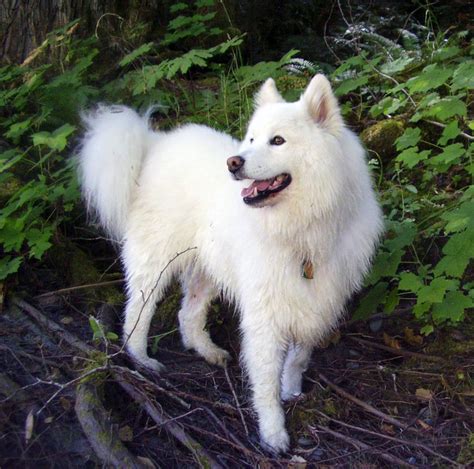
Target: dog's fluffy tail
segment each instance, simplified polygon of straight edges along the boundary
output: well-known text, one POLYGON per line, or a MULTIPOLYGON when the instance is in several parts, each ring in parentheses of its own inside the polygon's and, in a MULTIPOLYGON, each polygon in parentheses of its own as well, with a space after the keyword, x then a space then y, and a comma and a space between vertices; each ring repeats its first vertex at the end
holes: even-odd
POLYGON ((149 129, 146 118, 141 117, 133 110, 124 106, 99 106, 96 110, 82 116, 87 129, 78 155, 79 165, 79 175, 83 194, 90 212, 97 214, 100 223, 114 240, 120 241, 124 237, 127 215, 137 186, 142 164, 152 140, 153 132, 149 129))

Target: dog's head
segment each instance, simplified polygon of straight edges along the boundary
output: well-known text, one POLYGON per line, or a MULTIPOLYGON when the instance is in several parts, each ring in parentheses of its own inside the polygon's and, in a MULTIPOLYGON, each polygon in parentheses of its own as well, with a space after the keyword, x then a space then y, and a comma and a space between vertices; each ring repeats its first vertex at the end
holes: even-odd
POLYGON ((342 152, 338 141, 344 125, 337 101, 332 91, 329 81, 322 75, 318 74, 312 80, 297 102, 288 103, 280 96, 273 79, 268 79, 255 96, 256 110, 249 124, 246 136, 241 145, 238 156, 233 156, 227 160, 229 170, 236 179, 249 179, 253 181, 241 193, 244 203, 256 207, 275 205, 296 198, 292 196, 299 194, 298 199, 314 200, 314 195, 307 192, 313 190, 315 185, 324 186, 315 191, 321 195, 324 191, 323 187, 330 191, 334 181, 334 159, 339 159, 342 152))

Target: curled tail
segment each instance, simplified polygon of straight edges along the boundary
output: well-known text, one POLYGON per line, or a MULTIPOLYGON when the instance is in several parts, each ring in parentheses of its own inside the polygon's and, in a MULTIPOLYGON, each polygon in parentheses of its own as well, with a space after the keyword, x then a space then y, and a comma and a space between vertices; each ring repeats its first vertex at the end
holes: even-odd
POLYGON ((96 213, 101 224, 112 238, 118 241, 122 239, 125 233, 126 221, 137 184, 142 164, 151 142, 153 134, 147 123, 147 119, 140 116, 133 110, 124 106, 100 106, 94 111, 83 116, 87 129, 78 156, 81 188, 89 210, 96 213))

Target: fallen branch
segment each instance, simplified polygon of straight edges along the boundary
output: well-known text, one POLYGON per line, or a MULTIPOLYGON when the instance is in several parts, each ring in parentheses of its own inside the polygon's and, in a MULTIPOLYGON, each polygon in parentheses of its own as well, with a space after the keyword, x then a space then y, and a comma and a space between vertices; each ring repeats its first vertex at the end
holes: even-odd
POLYGON ((118 467, 122 467, 142 469, 146 467, 134 456, 130 453, 120 440, 116 426, 112 425, 110 421, 110 415, 104 407, 98 395, 96 387, 86 383, 80 383, 76 389, 76 394, 75 411, 82 428, 87 438, 99 459, 107 466, 118 467))
POLYGON ((384 413, 372 406, 350 394, 332 382, 322 374, 319 374, 318 377, 322 381, 330 388, 340 395, 361 407, 367 411, 387 422, 388 422, 397 427, 404 430, 408 429, 407 425, 400 422, 396 419, 384 413))
POLYGON ((75 291, 86 289, 98 288, 107 286, 116 285, 124 283, 125 279, 116 279, 118 280, 113 280, 95 283, 86 284, 70 287, 60 289, 48 292, 35 296, 35 298, 43 298, 54 295, 58 295, 75 291))
POLYGON ((433 455, 450 463, 454 467, 463 467, 455 461, 435 451, 429 447, 421 443, 413 441, 406 440, 370 430, 360 427, 353 425, 347 423, 334 418, 316 409, 316 413, 317 413, 326 419, 345 427, 358 431, 402 444, 402 445, 419 448, 433 455))
POLYGON ((157 408, 151 401, 146 394, 142 392, 126 381, 119 377, 118 382, 128 395, 138 403, 157 424, 165 429, 182 444, 189 449, 194 456, 197 463, 202 467, 210 467, 214 469, 219 469, 223 467, 210 456, 198 442, 191 437, 175 422, 162 411, 157 408))
POLYGON ((96 350, 91 346, 81 341, 75 336, 67 331, 57 323, 49 319, 37 309, 25 301, 21 299, 14 297, 11 302, 19 307, 31 316, 41 325, 54 333, 59 334, 62 339, 75 348, 85 353, 90 353, 96 350))
POLYGON ((311 433, 315 433, 317 429, 324 432, 329 434, 336 438, 337 438, 350 444, 359 450, 363 450, 375 454, 386 461, 399 467, 417 467, 401 459, 388 453, 384 452, 369 445, 353 438, 330 429, 324 426, 318 425, 313 426, 315 427, 310 426, 308 427, 311 433))
POLYGON ((382 350, 387 351, 395 355, 408 356, 406 357, 414 358, 431 361, 439 362, 443 362, 447 361, 441 357, 430 355, 414 352, 399 349, 391 347, 381 344, 356 337, 347 335, 348 338, 361 344, 364 345, 382 350))
POLYGON ((227 381, 232 393, 233 397, 243 425, 246 435, 249 436, 249 431, 238 399, 229 375, 227 366, 224 367, 225 374, 227 381))

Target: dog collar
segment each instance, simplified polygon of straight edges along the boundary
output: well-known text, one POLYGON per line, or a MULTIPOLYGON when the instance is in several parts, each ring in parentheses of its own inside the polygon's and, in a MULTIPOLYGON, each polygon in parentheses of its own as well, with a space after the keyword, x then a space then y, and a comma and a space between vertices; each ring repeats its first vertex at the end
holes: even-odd
POLYGON ((311 260, 307 260, 302 263, 302 277, 306 279, 313 279, 314 277, 314 268, 313 264, 311 260))

